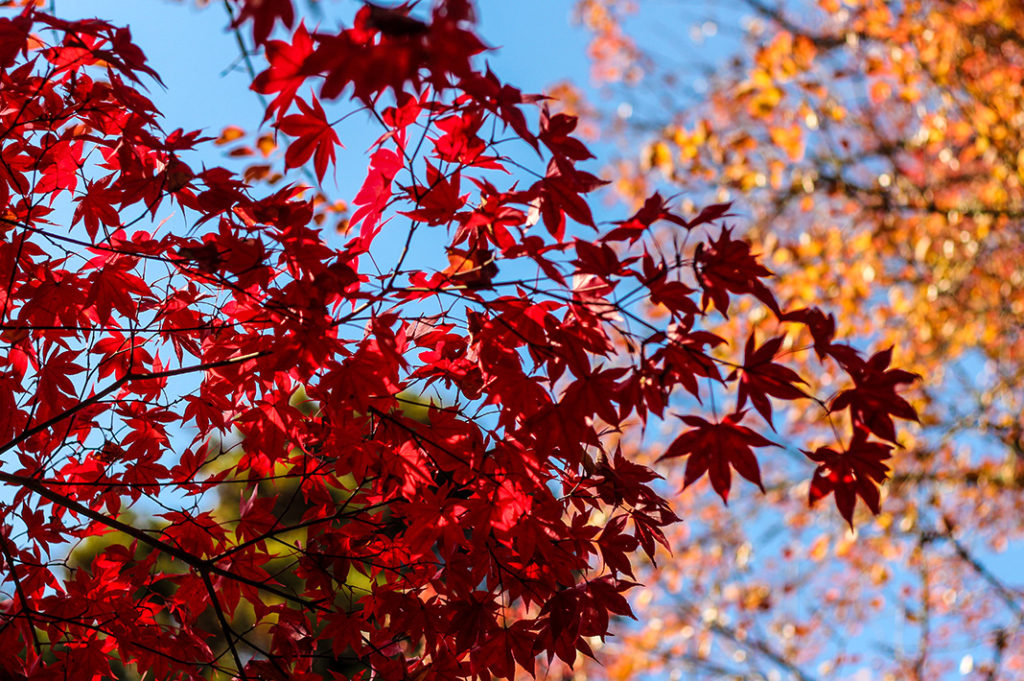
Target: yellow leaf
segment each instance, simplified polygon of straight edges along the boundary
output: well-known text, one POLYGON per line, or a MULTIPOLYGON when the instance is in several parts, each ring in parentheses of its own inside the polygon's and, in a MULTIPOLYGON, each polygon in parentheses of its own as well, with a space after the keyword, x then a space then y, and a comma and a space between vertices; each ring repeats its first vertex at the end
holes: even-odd
POLYGON ((892 90, 891 85, 887 82, 883 80, 876 80, 871 85, 869 94, 873 103, 878 104, 886 100, 890 97, 892 90))
POLYGON ((828 555, 830 544, 830 537, 826 534, 822 534, 813 542, 809 550, 808 555, 810 559, 819 562, 825 559, 828 555))
POLYGON ((232 125, 224 128, 219 138, 214 143, 217 145, 224 145, 236 140, 244 136, 244 130, 237 126, 232 125))
POLYGON ((257 146, 264 158, 268 157, 276 150, 277 146, 272 135, 264 134, 257 139, 257 146))
POLYGON ((664 141, 658 140, 649 146, 645 155, 646 163, 646 168, 656 168, 666 175, 670 175, 674 167, 671 152, 668 146, 664 141))
POLYGON ((794 123, 785 127, 774 127, 770 129, 770 136, 773 143, 785 152, 790 160, 795 162, 801 160, 804 154, 804 139, 802 130, 799 124, 794 123))

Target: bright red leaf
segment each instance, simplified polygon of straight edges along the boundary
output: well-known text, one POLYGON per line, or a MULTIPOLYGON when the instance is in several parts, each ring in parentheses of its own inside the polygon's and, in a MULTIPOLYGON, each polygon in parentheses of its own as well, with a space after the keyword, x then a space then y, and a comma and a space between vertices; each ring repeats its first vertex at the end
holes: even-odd
POLYGON ((335 159, 335 145, 340 145, 340 141, 331 124, 327 121, 325 112, 318 101, 314 99, 312 105, 307 104, 303 99, 299 98, 295 100, 301 113, 286 116, 276 125, 281 132, 295 138, 289 145, 285 158, 286 167, 293 168, 303 165, 312 157, 317 178, 322 181, 329 163, 333 163, 335 159))

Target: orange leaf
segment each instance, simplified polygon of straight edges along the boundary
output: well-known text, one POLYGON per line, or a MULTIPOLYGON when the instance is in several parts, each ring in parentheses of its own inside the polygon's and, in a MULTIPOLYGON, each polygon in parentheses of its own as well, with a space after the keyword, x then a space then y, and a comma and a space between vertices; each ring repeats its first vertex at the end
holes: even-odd
POLYGON ((220 136, 215 140, 214 144, 221 146, 236 140, 244 136, 244 130, 237 126, 232 125, 224 128, 220 136))

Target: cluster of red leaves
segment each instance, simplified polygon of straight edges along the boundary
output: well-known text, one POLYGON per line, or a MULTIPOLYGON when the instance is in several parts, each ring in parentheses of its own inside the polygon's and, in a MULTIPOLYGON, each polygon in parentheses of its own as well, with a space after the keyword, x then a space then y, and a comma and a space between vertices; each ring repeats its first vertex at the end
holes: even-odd
MULTIPOLYGON (((575 166, 590 157, 568 117, 539 110, 539 133, 531 133, 526 113, 540 100, 475 69, 472 57, 482 50, 466 0, 439 1, 427 20, 366 3, 350 29, 267 41, 276 24, 295 22, 290 1, 240 2, 239 26, 249 21, 269 63, 253 88, 275 96, 267 120, 293 139, 283 159, 289 168, 311 162, 322 178, 340 142, 320 103, 346 90, 384 125, 355 204, 359 234, 336 249, 313 226, 313 206, 294 185, 262 197, 226 168, 191 169, 181 158, 205 142, 196 132, 161 133, 153 105, 132 83, 151 72, 127 31, 98 20, 67 22, 31 9, 0 21, 0 138, 0 264, 3 348, 0 352, 0 479, 7 487, 0 530, 0 559, 9 599, 0 606, 0 667, 13 679, 108 678, 128 664, 162 679, 198 679, 215 670, 245 679, 433 679, 510 677, 542 655, 572 663, 619 616, 629 616, 630 556, 638 547, 651 557, 675 515, 653 486, 656 474, 609 449, 629 418, 662 417, 678 387, 700 398, 701 380, 739 388, 737 412, 715 423, 693 415, 665 457, 688 455, 687 484, 707 473, 724 500, 732 468, 758 484, 761 476, 751 448, 770 443, 741 422, 746 399, 771 424, 770 399, 802 399, 801 378, 776 362, 781 339, 749 344, 740 366, 711 354, 727 341, 699 328, 711 302, 724 315, 731 296, 751 296, 779 315, 762 267, 744 242, 710 224, 727 210, 716 206, 687 222, 656 195, 636 215, 590 240, 567 238, 570 220, 597 230, 585 198, 602 181, 575 166), (447 240, 448 268, 403 267, 409 247, 390 272, 365 267, 378 236, 403 224, 405 239, 447 240), (526 189, 495 187, 512 163, 479 133, 495 124, 510 127, 547 169, 526 189), (133 543, 106 547, 86 566, 65 572, 49 561, 66 543, 118 531, 133 543), (699 243, 673 262, 647 250, 648 230, 657 219, 676 223, 699 243), (263 482, 298 479, 303 515, 285 522, 257 492, 263 482), (209 489, 241 485, 237 517, 221 518, 202 503, 209 489), (142 225, 167 200, 191 218, 184 233, 142 225), (432 391, 444 397, 418 421, 404 412, 404 396, 432 391), (158 530, 132 525, 123 508, 163 506, 158 530), (643 318, 637 300, 662 305, 671 321, 664 329, 643 318), (53 206, 75 204, 71 229, 58 225, 53 206), (256 624, 245 632, 231 625, 243 604, 256 624), (319 82, 319 101, 294 96, 309 82, 319 82), (297 409, 292 398, 301 387, 313 409, 297 409), (283 554, 290 569, 271 567, 283 554)), ((855 383, 831 404, 850 411, 856 432, 847 450, 819 449, 812 497, 832 492, 848 520, 856 493, 876 509, 885 460, 894 437, 891 417, 914 418, 893 387, 910 380, 879 355, 865 362, 821 328, 816 310, 791 317, 812 327, 817 351, 840 362, 855 383)))

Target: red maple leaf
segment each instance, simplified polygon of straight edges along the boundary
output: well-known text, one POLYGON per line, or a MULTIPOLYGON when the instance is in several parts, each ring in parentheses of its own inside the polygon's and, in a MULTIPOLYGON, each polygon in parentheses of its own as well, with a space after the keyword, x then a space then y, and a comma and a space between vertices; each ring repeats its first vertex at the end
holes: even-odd
POLYGON ((555 154, 577 161, 591 159, 593 155, 580 140, 570 134, 575 130, 577 123, 577 117, 561 113, 551 116, 546 106, 541 111, 539 139, 555 154))
POLYGON ((739 424, 746 412, 741 410, 725 417, 722 421, 714 423, 696 416, 680 416, 681 420, 693 427, 674 440, 659 460, 689 456, 684 477, 684 488, 691 485, 707 473, 714 490, 726 503, 731 485, 731 468, 764 490, 757 461, 752 447, 779 446, 752 430, 739 424))
POLYGON ((607 523, 597 540, 598 547, 607 567, 616 574, 624 574, 632 578, 633 574, 629 556, 640 546, 637 538, 625 532, 626 524, 630 517, 628 514, 620 514, 607 523))
POLYGON ((596 463, 595 473, 597 477, 596 490, 599 496, 607 503, 617 505, 624 501, 635 507, 639 503, 642 491, 646 489, 646 483, 661 477, 648 467, 631 462, 621 453, 621 448, 617 448, 611 460, 602 455, 596 463))
POLYGON ((896 393, 896 386, 913 383, 920 377, 915 374, 904 370, 892 369, 886 370, 891 361, 892 347, 879 352, 866 361, 848 368, 856 387, 841 392, 831 403, 830 409, 834 411, 849 408, 854 425, 891 442, 897 442, 892 416, 907 420, 918 421, 917 413, 907 401, 896 393))
POLYGON ((384 210, 392 196, 391 183, 403 165, 401 157, 390 149, 381 148, 371 156, 369 172, 353 202, 358 206, 351 216, 351 225, 361 224, 360 239, 367 245, 376 233, 384 210))
POLYGON ((835 495, 836 506, 844 519, 853 527, 852 519, 857 495, 861 498, 876 516, 880 510, 880 497, 879 486, 888 476, 889 468, 885 463, 891 456, 892 445, 868 440, 864 429, 854 429, 852 441, 844 453, 827 447, 819 447, 813 452, 803 451, 809 458, 819 464, 812 479, 809 492, 809 503, 812 504, 831 493, 835 495))
POLYGON ((314 97, 312 107, 300 98, 295 100, 302 114, 294 114, 284 117, 277 126, 280 131, 295 138, 289 146, 285 156, 286 167, 291 168, 299 167, 312 157, 317 177, 322 181, 329 163, 333 163, 335 159, 335 145, 340 145, 340 141, 331 124, 327 121, 325 113, 319 102, 314 97))
POLYGON ((782 316, 783 320, 803 323, 808 329, 812 338, 815 352, 819 358, 832 357, 846 368, 857 365, 860 360, 858 352, 848 344, 834 342, 836 330, 836 321, 834 315, 830 314, 826 316, 822 311, 816 308, 804 308, 788 312, 782 316))
POLYGON ((427 223, 433 227, 453 220, 456 213, 466 203, 467 195, 459 195, 460 183, 460 172, 455 172, 447 179, 433 164, 426 162, 426 186, 417 186, 404 188, 417 207, 413 210, 400 213, 410 218, 427 223))
POLYGON ((25 15, 11 19, 6 17, 0 18, 0 57, 0 67, 6 69, 13 64, 19 53, 23 53, 26 49, 26 44, 32 25, 31 19, 25 15))
POLYGON ((563 241, 567 216, 581 224, 594 227, 595 225, 592 213, 586 201, 581 195, 592 191, 608 183, 587 172, 577 170, 568 162, 559 163, 557 158, 552 158, 546 176, 534 184, 525 195, 539 200, 540 214, 548 231, 559 241, 563 241))
POLYGON ((232 26, 236 27, 251 19, 253 23, 253 32, 255 43, 260 44, 265 43, 276 23, 280 20, 286 27, 290 28, 294 22, 294 10, 291 0, 242 0, 242 7, 232 26))
POLYGON ((475 111, 445 118, 437 121, 436 126, 445 133, 433 140, 435 154, 443 161, 479 166, 481 162, 489 163, 491 159, 482 159, 481 156, 487 147, 483 139, 479 137, 478 132, 484 121, 484 117, 479 111, 475 111))
POLYGON ((787 400, 797 400, 807 395, 794 384, 807 384, 795 371, 773 361, 786 337, 780 336, 767 341, 758 348, 755 343, 755 337, 752 331, 746 344, 742 369, 734 370, 726 379, 733 380, 739 372, 740 378, 737 399, 737 409, 742 409, 748 397, 758 412, 772 426, 772 408, 769 396, 787 400))
POLYGON ((106 177, 96 182, 86 184, 86 190, 74 198, 78 203, 74 212, 72 220, 72 225, 84 220, 84 224, 87 232, 92 239, 96 238, 101 223, 108 227, 115 227, 120 224, 120 218, 114 206, 117 193, 109 189, 110 178, 106 177))
POLYGON ((699 214, 692 220, 684 225, 689 229, 693 229, 699 226, 713 222, 721 218, 730 216, 728 211, 731 207, 732 203, 721 203, 709 205, 703 208, 699 214))
POLYGON ((782 314, 773 295, 760 279, 771 276, 772 272, 759 263, 756 256, 750 252, 750 243, 732 238, 730 227, 722 230, 717 239, 700 245, 694 257, 695 265, 703 291, 702 308, 706 308, 709 300, 714 302, 715 309, 728 318, 729 293, 754 295, 778 315, 782 314))
POLYGON ((276 110, 280 118, 289 109, 299 89, 305 81, 306 77, 303 71, 303 66, 306 60, 313 52, 313 42, 304 24, 300 23, 290 42, 279 40, 268 41, 265 48, 265 58, 270 66, 253 80, 252 89, 262 94, 278 93, 267 109, 264 120, 268 120, 276 110))
POLYGON ((615 222, 620 225, 602 237, 602 241, 615 241, 629 239, 630 243, 634 243, 642 236, 643 232, 655 222, 661 220, 665 220, 686 228, 688 224, 683 218, 670 212, 667 207, 667 201, 657 192, 647 199, 639 211, 627 220, 615 222))
POLYGON ((279 523, 279 519, 273 512, 276 500, 274 497, 258 497, 258 487, 254 486, 251 493, 247 496, 243 490, 239 507, 240 513, 238 524, 235 530, 240 540, 250 540, 266 536, 275 525, 279 523))
MULTIPOLYGON (((669 268, 664 261, 656 263, 654 259, 649 254, 645 253, 642 260, 643 274, 641 281, 649 289, 651 303, 664 306, 673 316, 682 317, 697 315, 700 311, 692 295, 695 290, 678 280, 669 277, 669 268)), ((614 231, 624 229, 620 227, 614 231)))

